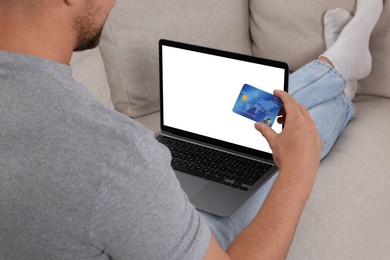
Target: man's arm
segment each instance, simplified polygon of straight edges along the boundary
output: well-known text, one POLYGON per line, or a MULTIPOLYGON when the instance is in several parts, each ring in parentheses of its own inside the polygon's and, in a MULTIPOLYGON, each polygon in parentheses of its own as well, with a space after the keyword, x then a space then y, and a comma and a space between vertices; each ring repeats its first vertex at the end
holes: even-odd
POLYGON ((273 152, 275 162, 280 169, 279 176, 260 211, 251 224, 242 231, 224 253, 213 235, 204 259, 284 259, 288 252, 301 214, 305 204, 311 192, 319 166, 321 146, 321 142, 314 123, 306 109, 301 105, 296 103, 293 98, 283 91, 275 91, 275 95, 282 99, 286 115, 281 119, 286 124, 281 134, 276 134, 271 128, 264 124, 257 123, 256 128, 267 139, 273 152))

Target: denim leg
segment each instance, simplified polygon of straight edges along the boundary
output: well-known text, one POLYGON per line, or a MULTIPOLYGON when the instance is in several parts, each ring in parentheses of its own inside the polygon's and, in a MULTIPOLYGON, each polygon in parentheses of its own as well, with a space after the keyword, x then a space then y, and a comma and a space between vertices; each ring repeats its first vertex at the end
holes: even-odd
POLYGON ((356 112, 355 108, 352 102, 346 98, 343 92, 346 83, 344 77, 330 65, 317 60, 309 63, 290 75, 289 92, 296 100, 307 108, 316 125, 323 143, 321 155, 321 159, 325 157, 329 152, 339 136, 347 124, 354 116, 356 112))
POLYGON ((212 232, 223 249, 227 249, 230 244, 235 238, 253 219, 257 214, 264 202, 275 181, 277 177, 277 173, 267 182, 242 206, 234 213, 230 216, 226 218, 219 217, 202 211, 198 211, 210 228, 211 232, 212 232))
POLYGON ((347 99, 344 95, 340 95, 332 99, 327 101, 320 104, 309 109, 309 112, 313 119, 319 132, 321 138, 323 143, 321 154, 321 159, 323 159, 330 151, 336 141, 338 137, 346 126, 348 122, 352 119, 356 112, 355 108, 351 101, 347 99))
POLYGON ((346 82, 343 76, 331 66, 318 60, 309 63, 290 75, 289 84, 289 94, 293 96, 297 102, 301 103, 308 109, 319 104, 332 99, 341 94, 343 94, 346 82))
MULTIPOLYGON (((313 61, 290 75, 290 88, 289 92, 298 102, 303 104, 309 111, 316 125, 321 137, 323 144, 321 158, 325 157, 328 153, 339 135, 345 127, 348 121, 352 119, 355 113, 355 106, 344 96, 343 91, 345 87, 345 80, 341 74, 327 64, 319 61, 313 61)), ((275 175, 239 209, 228 218, 222 218, 214 215, 199 211, 200 215, 203 217, 223 249, 226 249, 234 239, 254 218, 263 204, 278 175, 275 175)))

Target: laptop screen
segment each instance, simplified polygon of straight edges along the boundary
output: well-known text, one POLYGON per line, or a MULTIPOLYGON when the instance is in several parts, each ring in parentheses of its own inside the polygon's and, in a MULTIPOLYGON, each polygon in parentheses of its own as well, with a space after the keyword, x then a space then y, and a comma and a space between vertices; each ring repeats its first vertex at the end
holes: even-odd
MULTIPOLYGON (((162 127, 172 128, 237 145, 263 152, 271 153, 271 149, 265 139, 254 127, 255 121, 234 112, 233 109, 245 85, 249 85, 267 92, 272 93, 274 89, 287 90, 288 78, 288 67, 285 63, 261 59, 243 55, 190 45, 160 40, 160 61, 161 95, 162 127)), ((277 132, 282 131, 282 126, 276 122, 271 126, 277 132)), ((254 112, 257 109, 252 107, 254 112)))

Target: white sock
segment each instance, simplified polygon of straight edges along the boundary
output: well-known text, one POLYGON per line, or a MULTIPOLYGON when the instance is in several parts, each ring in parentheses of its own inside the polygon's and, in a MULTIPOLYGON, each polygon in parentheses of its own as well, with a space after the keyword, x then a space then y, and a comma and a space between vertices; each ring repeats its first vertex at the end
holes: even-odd
POLYGON ((336 42, 344 27, 349 23, 352 18, 352 15, 346 10, 341 8, 337 8, 335 9, 331 9, 326 12, 324 18, 324 35, 326 47, 326 49, 330 49, 331 46, 336 42))
MULTIPOLYGON (((349 23, 353 16, 347 11, 341 8, 337 8, 329 10, 325 13, 324 20, 324 35, 326 47, 327 49, 331 48, 338 38, 341 32, 345 26, 349 23)), ((345 94, 348 99, 352 100, 356 94, 358 86, 358 80, 347 81, 344 91, 345 94)))
POLYGON ((328 58, 336 69, 348 80, 358 80, 367 77, 371 71, 372 63, 372 59, 369 47, 369 40, 372 32, 378 20, 383 9, 383 0, 357 0, 357 6, 355 15, 351 20, 344 28, 335 44, 323 54, 321 56, 328 58))

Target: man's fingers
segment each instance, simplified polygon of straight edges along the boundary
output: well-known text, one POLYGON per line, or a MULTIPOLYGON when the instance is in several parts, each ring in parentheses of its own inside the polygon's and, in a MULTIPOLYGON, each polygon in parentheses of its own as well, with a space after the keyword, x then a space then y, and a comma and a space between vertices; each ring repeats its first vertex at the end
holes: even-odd
POLYGON ((299 103, 299 108, 301 112, 306 118, 310 118, 311 120, 311 117, 308 111, 305 107, 304 105, 300 104, 299 103))
POLYGON ((286 117, 284 116, 279 117, 277 119, 277 123, 281 124, 285 124, 285 121, 286 117))
POLYGON ((258 122, 258 123, 255 124, 255 128, 260 132, 267 141, 272 148, 272 146, 273 140, 277 137, 277 133, 270 127, 266 124, 258 122))
POLYGON ((281 99, 284 105, 283 106, 285 115, 286 114, 288 114, 292 112, 297 109, 296 103, 297 103, 294 98, 287 93, 287 92, 279 90, 274 90, 274 95, 281 99))
POLYGON ((286 113, 284 107, 285 106, 282 106, 278 114, 278 116, 282 116, 286 115, 286 113))
POLYGON ((297 121, 299 118, 307 120, 310 119, 311 121, 311 117, 309 113, 305 107, 301 104, 297 103, 293 97, 286 92, 285 91, 275 90, 274 92, 275 96, 279 97, 282 101, 284 105, 283 106, 284 111, 282 111, 282 113, 284 112, 283 119, 278 120, 278 122, 282 122, 286 123, 286 120, 290 120, 297 121), (286 119, 289 118, 291 119, 286 119))

